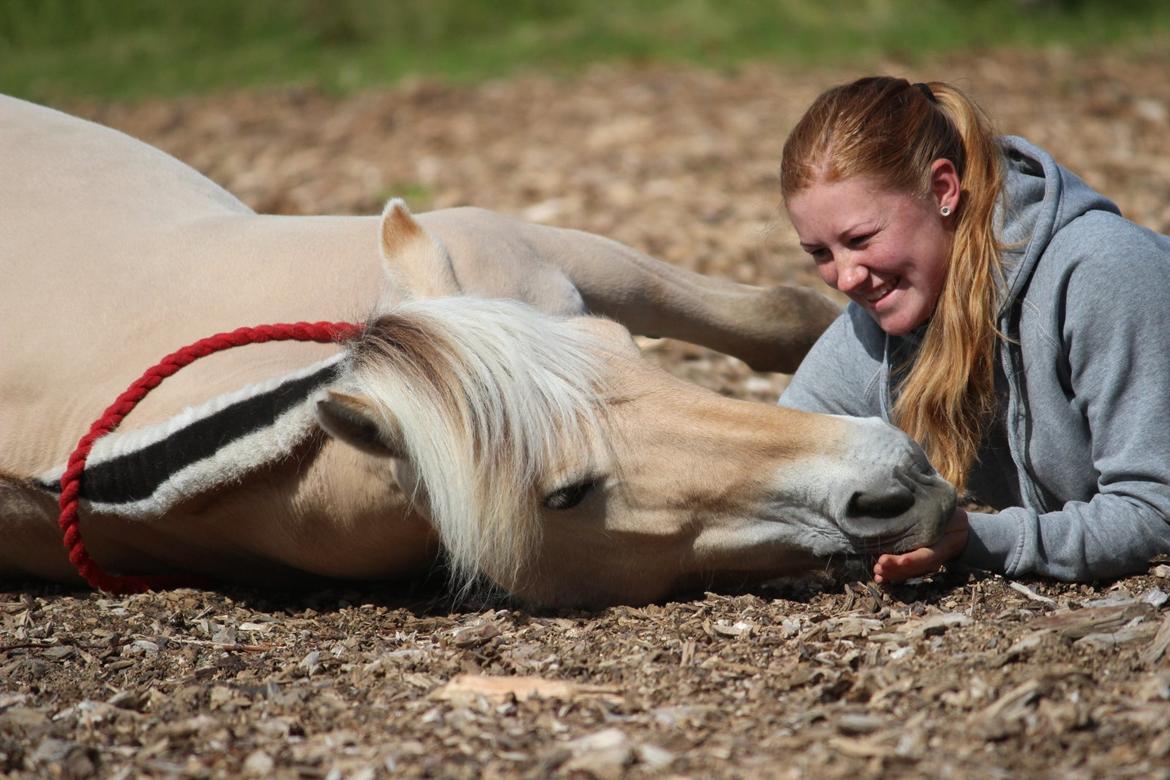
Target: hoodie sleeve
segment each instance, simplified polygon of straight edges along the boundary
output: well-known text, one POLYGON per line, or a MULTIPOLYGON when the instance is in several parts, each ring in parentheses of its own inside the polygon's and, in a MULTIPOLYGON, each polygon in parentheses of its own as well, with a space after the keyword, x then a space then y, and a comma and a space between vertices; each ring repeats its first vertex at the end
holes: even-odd
MULTIPOLYGON (((1098 214, 1057 239, 1048 250, 1074 258, 1062 264, 1058 366, 1029 366, 1026 371, 1055 370, 1061 373, 1068 398, 1050 399, 1053 403, 1072 403, 1089 429, 1096 494, 1086 501, 1069 501, 1056 511, 1041 513, 1022 507, 1008 508, 996 515, 970 514, 971 538, 962 559, 973 566, 1002 571, 1009 576, 1042 575, 1075 582, 1143 572, 1154 555, 1170 553, 1170 384, 1170 318, 1166 300, 1170 285, 1170 241, 1109 215, 1098 214)), ((1030 462, 1047 456, 1042 452, 1028 452, 1030 462)))
POLYGON ((805 411, 861 417, 882 416, 881 390, 883 377, 882 362, 884 339, 873 320, 852 302, 823 334, 806 356, 778 401, 780 405, 805 411))

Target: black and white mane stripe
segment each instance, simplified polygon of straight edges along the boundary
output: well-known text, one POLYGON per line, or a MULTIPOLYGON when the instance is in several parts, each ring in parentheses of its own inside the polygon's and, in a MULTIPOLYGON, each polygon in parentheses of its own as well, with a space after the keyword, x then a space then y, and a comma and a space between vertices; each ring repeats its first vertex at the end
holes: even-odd
MULTIPOLYGON (((337 380, 344 355, 337 355, 297 372, 243 388, 187 410, 165 422, 125 434, 112 434, 96 441, 82 479, 80 497, 94 509, 134 517, 158 516, 179 501, 240 478, 243 474, 287 454, 313 431, 314 415, 306 401, 319 389, 337 380)), ((39 486, 59 494, 63 466, 37 478, 39 486)))

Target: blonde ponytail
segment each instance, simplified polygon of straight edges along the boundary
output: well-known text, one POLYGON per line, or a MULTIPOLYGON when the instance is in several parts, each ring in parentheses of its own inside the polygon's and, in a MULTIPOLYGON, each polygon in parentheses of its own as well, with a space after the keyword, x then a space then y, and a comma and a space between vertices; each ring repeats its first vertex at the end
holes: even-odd
POLYGON ((997 337, 997 281, 1002 273, 999 248, 992 222, 1002 180, 998 149, 988 122, 977 107, 954 87, 938 82, 929 84, 940 108, 961 136, 966 159, 960 170, 962 193, 946 281, 916 358, 900 387, 893 414, 894 422, 924 447, 936 468, 961 490, 976 459, 983 434, 996 407, 994 379, 997 337))

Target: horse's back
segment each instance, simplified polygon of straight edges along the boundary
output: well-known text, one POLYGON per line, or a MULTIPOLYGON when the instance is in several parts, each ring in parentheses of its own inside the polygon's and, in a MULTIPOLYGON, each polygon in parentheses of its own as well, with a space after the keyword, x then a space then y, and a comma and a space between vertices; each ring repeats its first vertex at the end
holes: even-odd
POLYGON ((72 220, 87 218, 157 224, 170 220, 185 220, 197 215, 250 212, 247 207, 227 191, 182 162, 121 132, 38 105, 0 94, 0 203, 6 216, 3 226, 6 246, 13 230, 34 224, 48 225, 66 217, 72 220))
MULTIPOLYGON (((17 376, 32 379, 20 364, 20 352, 34 349, 59 352, 71 341, 94 343, 94 337, 125 323, 124 312, 135 307, 174 306, 169 297, 178 293, 174 281, 183 270, 181 244, 192 244, 192 225, 249 215, 251 211, 233 196, 185 164, 122 133, 39 105, 0 95, 0 275, 0 339, 7 357, 0 358, 0 391, 17 376)), ((124 339, 142 335, 130 329, 119 336, 124 339)))

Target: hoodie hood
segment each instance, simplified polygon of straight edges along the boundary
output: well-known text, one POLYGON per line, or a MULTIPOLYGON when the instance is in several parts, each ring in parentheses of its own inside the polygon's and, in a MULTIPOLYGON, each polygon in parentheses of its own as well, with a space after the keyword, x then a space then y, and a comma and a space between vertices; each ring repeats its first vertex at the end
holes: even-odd
POLYGON ((996 224, 1001 225, 1000 238, 1004 247, 1002 255, 1006 286, 998 314, 1001 318, 1007 313, 1029 281, 1036 265, 1055 233, 1073 220, 1089 211, 1100 210, 1120 214, 1118 207, 1111 201, 1092 189, 1076 175, 1057 164, 1049 153, 1018 136, 1002 136, 999 141, 1005 160, 1003 192, 996 211, 996 224))

